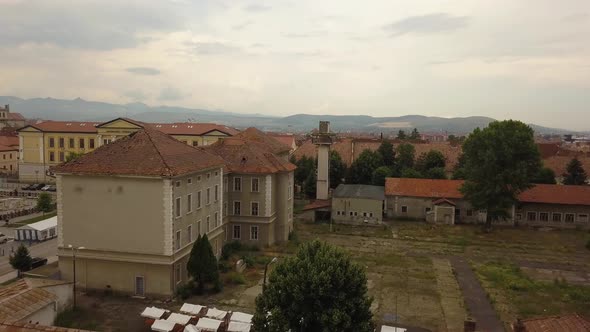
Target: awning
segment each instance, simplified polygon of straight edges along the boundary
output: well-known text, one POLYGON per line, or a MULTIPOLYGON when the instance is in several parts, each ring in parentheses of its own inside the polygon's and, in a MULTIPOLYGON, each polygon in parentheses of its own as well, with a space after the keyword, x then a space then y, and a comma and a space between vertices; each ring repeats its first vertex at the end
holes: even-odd
POLYGON ((190 320, 192 317, 187 315, 172 313, 166 320, 177 324, 184 325, 188 324, 190 320))
POLYGON ((404 328, 394 327, 383 325, 381 328, 381 332, 405 332, 408 331, 404 328))
POLYGON ((226 317, 227 313, 227 311, 218 310, 214 308, 209 308, 206 313, 205 316, 210 318, 222 320, 226 317))
POLYGON ((247 323, 251 323, 253 316, 253 315, 240 312, 233 312, 230 318, 231 321, 247 323))
POLYGON ((141 317, 147 318, 158 319, 162 317, 166 311, 166 310, 155 307, 146 307, 142 313, 141 312, 141 317))
POLYGON ((251 324, 247 323, 231 321, 229 324, 227 331, 230 332, 249 332, 251 328, 251 324))
POLYGON ((197 330, 200 331, 209 331, 213 332, 217 331, 219 327, 222 323, 222 322, 223 321, 206 318, 200 318, 196 325, 197 330))
POLYGON ((196 305, 188 303, 184 303, 180 310, 181 312, 190 314, 194 315, 198 315, 200 312, 204 307, 200 305, 196 305))
POLYGON ((162 332, 169 332, 173 330, 176 324, 172 322, 166 320, 162 320, 158 319, 159 320, 155 320, 151 327, 152 332, 153 331, 162 332))

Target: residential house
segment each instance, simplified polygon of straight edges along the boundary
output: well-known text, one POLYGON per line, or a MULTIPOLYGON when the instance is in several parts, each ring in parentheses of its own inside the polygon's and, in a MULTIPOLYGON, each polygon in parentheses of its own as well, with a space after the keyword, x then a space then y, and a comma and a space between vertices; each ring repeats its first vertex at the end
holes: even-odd
POLYGON ((223 209, 224 224, 227 224, 226 235, 228 241, 233 240, 260 246, 265 246, 280 242, 287 241, 289 234, 293 228, 293 212, 294 200, 293 196, 294 172, 295 166, 287 161, 289 148, 273 138, 254 128, 250 128, 235 136, 223 139, 210 146, 207 150, 224 159, 226 171, 223 182, 223 191, 226 198, 223 209))
POLYGON ((73 280, 72 259, 76 254, 77 279, 82 288, 103 290, 107 289, 138 296, 171 296, 177 287, 189 279, 186 267, 191 249, 198 236, 207 234, 215 254, 220 255, 224 237, 224 229, 221 216, 223 203, 225 198, 222 190, 224 160, 207 150, 185 144, 149 125, 131 134, 118 139, 76 159, 53 168, 57 185, 58 227, 58 254, 60 271, 64 279, 73 280))
POLYGON ((294 135, 292 134, 291 134, 290 134, 268 133, 268 135, 277 140, 285 145, 290 147, 290 149, 289 154, 292 154, 297 148, 296 140, 294 135))
POLYGON ((0 130, 6 128, 19 128, 24 126, 26 121, 24 117, 19 113, 14 112, 10 112, 10 105, 5 105, 4 107, 0 107, 0 130))
MULTIPOLYGON (((389 218, 415 220, 424 220, 435 223, 453 224, 458 223, 480 223, 486 221, 486 212, 473 209, 463 196, 459 189, 464 181, 458 180, 411 179, 406 178, 387 178, 385 187, 386 203, 387 208, 386 213, 389 218)), ((508 212, 509 218, 500 222, 511 224, 516 224, 534 226, 546 226, 562 228, 590 228, 590 186, 574 186, 538 184, 520 194, 517 203, 508 212)))
POLYGON ((126 118, 118 118, 104 123, 90 122, 58 121, 46 121, 26 126, 18 130, 20 151, 19 156, 19 177, 20 181, 39 182, 52 182, 53 178, 48 172, 49 168, 64 162, 70 153, 86 153, 144 128, 151 128, 170 135, 180 141, 192 146, 202 146, 211 144, 219 139, 237 134, 237 130, 222 125, 203 123, 146 123, 126 118))
POLYGON ((383 217, 383 209, 385 198, 383 186, 364 185, 356 184, 341 184, 332 192, 331 209, 331 215, 332 221, 337 223, 358 224, 381 224, 383 217))

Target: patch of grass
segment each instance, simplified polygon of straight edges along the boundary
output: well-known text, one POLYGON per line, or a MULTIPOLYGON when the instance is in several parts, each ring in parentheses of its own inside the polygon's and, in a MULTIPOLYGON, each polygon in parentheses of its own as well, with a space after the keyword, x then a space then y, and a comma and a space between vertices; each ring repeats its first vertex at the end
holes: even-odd
POLYGON ((6 225, 5 227, 14 228, 21 227, 21 226, 33 223, 53 217, 57 215, 56 211, 48 213, 47 213, 41 216, 39 216, 24 220, 14 223, 6 225))
POLYGON ((99 322, 95 315, 85 309, 79 307, 75 309, 68 309, 58 314, 54 323, 55 326, 70 328, 85 329, 91 330, 95 330, 99 327, 99 322))
POLYGON ((229 283, 238 285, 242 285, 246 283, 246 280, 243 274, 236 272, 231 272, 227 274, 226 279, 227 277, 226 282, 229 283))

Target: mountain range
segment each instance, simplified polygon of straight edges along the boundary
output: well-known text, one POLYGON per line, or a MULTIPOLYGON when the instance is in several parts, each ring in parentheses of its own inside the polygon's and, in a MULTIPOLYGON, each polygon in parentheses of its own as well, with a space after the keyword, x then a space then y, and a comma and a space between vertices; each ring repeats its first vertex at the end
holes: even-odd
MULTIPOLYGON (((317 127, 320 120, 330 121, 332 130, 338 132, 357 131, 379 133, 396 132, 401 129, 408 131, 415 127, 422 132, 444 132, 458 134, 470 133, 474 128, 487 126, 494 118, 478 116, 449 118, 414 115, 409 115, 390 117, 375 117, 364 115, 321 115, 299 114, 283 117, 279 117, 257 114, 244 114, 215 110, 196 109, 172 106, 151 106, 141 103, 116 104, 84 100, 79 98, 69 100, 50 98, 38 98, 26 99, 10 96, 0 96, 0 105, 10 104, 11 111, 20 113, 27 118, 51 120, 90 121, 106 121, 118 117, 127 117, 146 122, 212 122, 240 128, 255 126, 263 130, 292 131, 308 131, 317 127)), ((564 129, 551 128, 530 124, 537 134, 562 134, 575 132, 564 129)))

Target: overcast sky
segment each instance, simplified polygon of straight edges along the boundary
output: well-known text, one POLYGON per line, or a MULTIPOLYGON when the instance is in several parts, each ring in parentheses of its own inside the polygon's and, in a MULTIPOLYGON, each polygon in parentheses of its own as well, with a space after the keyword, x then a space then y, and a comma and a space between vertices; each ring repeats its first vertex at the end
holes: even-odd
POLYGON ((590 0, 533 0, 393 1, 298 0, 248 1, 237 0, 215 1, 164 0, 38 1, 0 0, 0 95, 11 95, 27 98, 36 97, 75 98, 120 103, 139 101, 152 105, 162 104, 250 113, 285 115, 300 113, 323 114, 364 114, 379 116, 418 114, 448 117, 482 115, 499 119, 512 118, 547 126, 590 130, 590 0))

